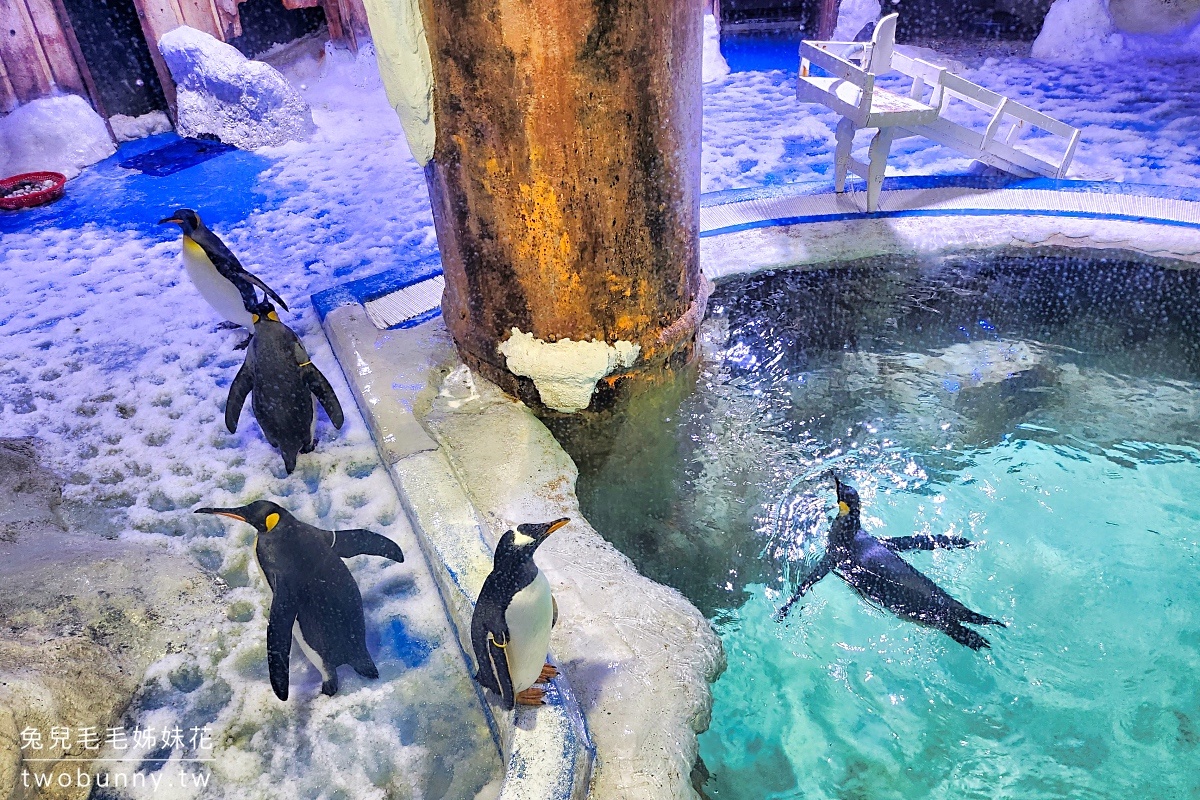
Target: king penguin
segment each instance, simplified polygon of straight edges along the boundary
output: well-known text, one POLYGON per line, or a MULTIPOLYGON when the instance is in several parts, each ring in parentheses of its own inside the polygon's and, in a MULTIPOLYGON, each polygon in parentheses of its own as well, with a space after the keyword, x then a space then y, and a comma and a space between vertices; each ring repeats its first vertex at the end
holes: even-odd
POLYGON ((335 427, 340 429, 344 420, 342 408, 328 380, 314 365, 296 334, 281 322, 269 302, 264 301, 255 308, 251 319, 254 329, 245 360, 230 386, 225 412, 225 423, 230 433, 235 433, 246 397, 252 392, 252 409, 267 441, 281 453, 287 474, 292 474, 299 454, 311 452, 316 446, 316 405, 313 401, 314 394, 335 427))
POLYGON ((940 535, 920 535, 879 539, 862 530, 860 518, 860 498, 854 487, 834 476, 839 512, 831 526, 826 554, 811 573, 803 580, 792 597, 780 610, 778 617, 781 621, 796 601, 830 571, 834 571, 866 599, 877 603, 900 617, 941 630, 959 643, 976 650, 990 647, 988 640, 963 624, 1005 626, 1004 623, 970 610, 897 555, 901 551, 972 547, 973 543, 963 537, 940 535))
POLYGON ((477 664, 476 681, 499 697, 503 707, 510 711, 517 702, 524 705, 541 705, 545 691, 533 686, 557 675, 557 670, 546 661, 551 630, 557 619, 557 608, 547 579, 533 560, 534 552, 552 533, 568 523, 570 519, 564 518, 546 523, 522 524, 502 535, 495 552, 493 570, 486 578, 475 606, 471 623, 472 644, 477 664))
POLYGON ((248 328, 252 325, 252 310, 258 303, 253 286, 257 286, 284 310, 289 310, 285 302, 258 277, 245 270, 236 257, 214 232, 208 229, 193 209, 179 209, 171 216, 161 220, 158 224, 178 224, 182 230, 182 250, 184 266, 190 279, 207 302, 227 321, 248 328))
POLYGON ((358 585, 342 560, 359 555, 376 555, 401 563, 405 560, 400 547, 386 537, 366 530, 327 531, 305 524, 275 503, 259 500, 238 508, 197 508, 196 513, 220 515, 251 524, 257 532, 254 555, 273 593, 267 628, 267 656, 271 686, 280 701, 288 698, 291 641, 294 637, 322 677, 321 693, 332 696, 338 689, 337 667, 347 663, 361 676, 375 680, 379 673, 366 647, 364 609, 358 585))

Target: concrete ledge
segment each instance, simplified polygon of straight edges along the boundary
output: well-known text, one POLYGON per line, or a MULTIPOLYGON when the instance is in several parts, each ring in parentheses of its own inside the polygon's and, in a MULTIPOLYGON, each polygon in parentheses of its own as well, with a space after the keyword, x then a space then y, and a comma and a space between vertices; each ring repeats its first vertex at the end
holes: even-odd
MULTIPOLYGON (((431 358, 439 355, 419 333, 379 332, 370 322, 358 303, 335 306, 325 316, 324 327, 392 477, 437 583, 468 665, 472 665, 470 623, 475 598, 491 568, 491 554, 498 537, 482 525, 451 464, 413 415, 413 404, 429 378, 438 376, 431 358)), ((544 707, 506 712, 488 702, 483 690, 478 690, 507 770, 500 795, 501 800, 573 800, 586 797, 594 751, 586 725, 564 675, 553 680, 544 707)))
POLYGON ((440 319, 406 330, 378 331, 368 320, 360 304, 331 305, 324 318, 326 333, 384 456, 458 632, 465 658, 470 651, 469 624, 474 600, 491 565, 491 554, 501 533, 519 522, 567 517, 573 521, 539 550, 538 563, 550 580, 561 614, 550 644, 563 674, 551 684, 547 707, 506 712, 488 705, 496 739, 507 766, 501 798, 609 798, 694 800, 691 775, 698 751, 696 734, 707 728, 711 706, 710 684, 725 667, 720 642, 703 616, 677 592, 648 580, 582 519, 574 492, 575 466, 529 409, 462 367, 440 319))

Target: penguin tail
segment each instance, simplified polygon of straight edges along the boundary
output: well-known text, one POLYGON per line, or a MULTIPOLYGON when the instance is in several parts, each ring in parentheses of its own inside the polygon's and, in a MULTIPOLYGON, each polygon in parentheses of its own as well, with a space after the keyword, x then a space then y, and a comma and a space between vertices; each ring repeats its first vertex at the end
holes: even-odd
POLYGON ((370 655, 365 652, 350 664, 358 675, 368 679, 377 679, 379 676, 379 672, 370 655))
POLYGON ((941 629, 956 641, 965 646, 977 651, 986 648, 990 649, 990 644, 988 640, 976 632, 967 628, 956 622, 948 625, 941 629))

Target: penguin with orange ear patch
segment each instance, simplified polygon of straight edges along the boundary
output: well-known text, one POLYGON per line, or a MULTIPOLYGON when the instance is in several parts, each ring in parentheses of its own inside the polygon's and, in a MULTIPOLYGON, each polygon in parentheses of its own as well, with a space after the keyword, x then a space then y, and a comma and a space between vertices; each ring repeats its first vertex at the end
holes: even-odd
POLYGON ((403 563, 404 557, 400 547, 386 537, 366 530, 326 531, 298 521, 286 510, 271 501, 260 500, 238 508, 198 508, 195 513, 220 515, 251 524, 257 531, 255 555, 273 593, 267 631, 267 657, 272 688, 281 701, 288 698, 291 642, 294 637, 322 677, 322 694, 333 695, 338 689, 337 667, 348 663, 359 675, 373 680, 379 673, 366 647, 363 604, 358 586, 342 559, 360 555, 376 555, 403 563))
POLYGON ((253 309, 254 333, 249 345, 245 361, 231 384, 225 410, 225 424, 231 433, 236 432, 239 418, 247 396, 253 392, 252 409, 267 441, 281 453, 287 474, 293 473, 299 454, 311 452, 316 446, 316 404, 312 401, 315 396, 336 428, 340 429, 344 420, 342 408, 328 380, 314 365, 296 334, 279 320, 271 304, 265 301, 253 309))
POLYGON ((555 531, 568 523, 569 519, 564 518, 547 523, 528 523, 519 525, 502 536, 495 551, 493 571, 486 578, 472 616, 471 631, 473 648, 477 664, 476 681, 496 695, 505 709, 512 709, 515 704, 542 705, 544 691, 533 685, 558 675, 557 670, 545 661, 552 627, 556 621, 557 611, 548 580, 533 560, 534 551, 555 531))

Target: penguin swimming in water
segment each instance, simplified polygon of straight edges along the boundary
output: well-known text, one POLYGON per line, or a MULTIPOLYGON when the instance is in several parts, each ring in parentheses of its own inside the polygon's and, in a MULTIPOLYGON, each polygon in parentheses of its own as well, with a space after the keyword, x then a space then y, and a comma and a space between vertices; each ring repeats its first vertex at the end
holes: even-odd
POLYGON ((328 531, 305 524, 275 503, 261 500, 237 508, 199 508, 195 513, 221 515, 251 524, 256 530, 255 556, 273 594, 267 627, 267 655, 271 685, 279 700, 288 699, 290 652, 293 635, 322 677, 321 693, 332 696, 338 689, 337 667, 348 663, 361 677, 377 679, 379 673, 366 647, 364 613, 360 590, 342 559, 360 555, 377 555, 402 564, 405 558, 399 546, 384 536, 363 529, 328 531))
POLYGON ((265 295, 285 310, 289 310, 286 303, 258 277, 245 270, 239 261, 219 237, 205 226, 196 211, 187 208, 176 210, 172 216, 160 220, 158 224, 178 224, 183 232, 183 262, 190 279, 204 298, 224 319, 236 325, 249 328, 252 324, 252 310, 258 303, 253 286, 260 288, 265 295))
POLYGON ((533 686, 557 676, 557 670, 546 661, 551 630, 557 619, 557 608, 547 579, 532 559, 536 549, 554 532, 568 523, 570 519, 564 518, 547 523, 518 525, 515 531, 509 530, 501 538, 495 551, 493 569, 484 582, 471 619, 472 644, 478 668, 474 677, 477 682, 498 696, 504 708, 509 711, 518 703, 524 705, 542 705, 544 691, 533 686))
POLYGON ((860 501, 856 489, 834 477, 840 512, 831 526, 826 553, 813 571, 801 583, 792 597, 779 611, 778 618, 781 622, 794 603, 830 571, 834 571, 866 599, 876 602, 900 617, 939 629, 958 642, 975 650, 991 647, 989 641, 963 624, 1007 626, 1003 623, 968 609, 897 555, 901 551, 970 547, 974 544, 963 537, 940 535, 921 535, 879 539, 863 531, 860 524, 860 501))
POLYGON ((314 394, 336 429, 340 429, 344 421, 343 410, 329 381, 314 365, 296 334, 281 322, 269 302, 265 301, 254 308, 252 319, 254 330, 245 360, 230 386, 225 412, 225 423, 230 433, 235 433, 246 397, 253 391, 252 409, 267 441, 281 453, 287 474, 294 472, 298 454, 311 452, 316 446, 316 406, 313 401, 314 394))

